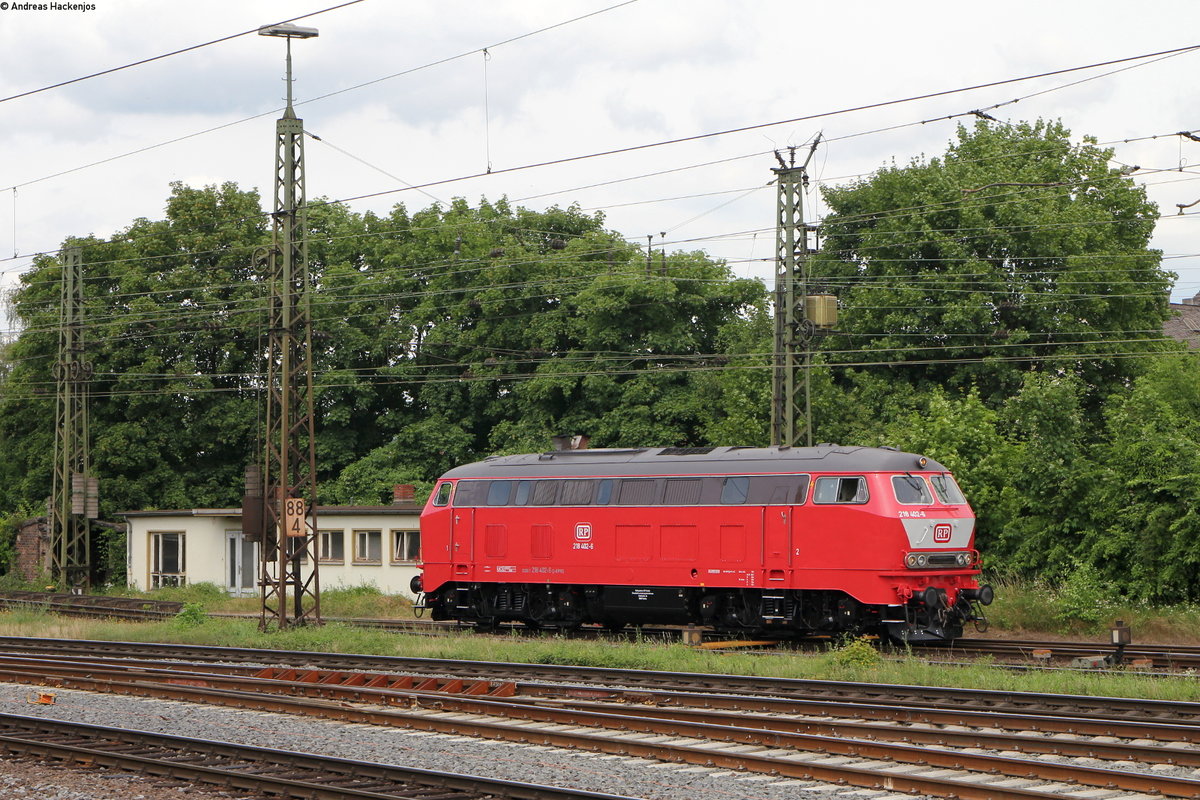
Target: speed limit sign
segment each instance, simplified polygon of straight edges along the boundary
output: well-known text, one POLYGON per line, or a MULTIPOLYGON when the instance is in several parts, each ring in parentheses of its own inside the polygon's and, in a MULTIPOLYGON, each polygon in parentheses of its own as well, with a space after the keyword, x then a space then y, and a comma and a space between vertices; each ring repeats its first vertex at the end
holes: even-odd
POLYGON ((304 537, 307 533, 305 519, 307 515, 306 510, 306 501, 302 498, 287 498, 284 502, 284 519, 283 519, 285 535, 291 537, 304 537))

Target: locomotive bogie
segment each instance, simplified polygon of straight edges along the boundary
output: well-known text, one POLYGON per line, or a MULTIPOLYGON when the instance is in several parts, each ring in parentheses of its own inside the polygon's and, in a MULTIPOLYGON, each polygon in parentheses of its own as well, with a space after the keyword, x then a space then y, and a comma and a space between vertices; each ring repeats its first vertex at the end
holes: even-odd
POLYGON ((981 616, 979 606, 991 601, 991 588, 977 585, 981 559, 974 549, 974 516, 950 474, 930 460, 892 450, 825 446, 814 448, 719 448, 562 452, 496 458, 450 471, 438 484, 422 516, 423 570, 420 586, 435 618, 463 620, 485 627, 509 620, 540 627, 568 628, 583 625, 702 624, 727 631, 788 633, 881 632, 906 641, 954 639, 965 623, 981 616))

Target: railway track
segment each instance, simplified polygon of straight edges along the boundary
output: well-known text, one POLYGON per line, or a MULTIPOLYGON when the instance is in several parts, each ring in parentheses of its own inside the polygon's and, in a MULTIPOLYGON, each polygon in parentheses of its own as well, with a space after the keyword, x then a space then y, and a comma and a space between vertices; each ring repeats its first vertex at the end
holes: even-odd
POLYGON ((327 800, 484 800, 492 797, 531 800, 631 800, 621 796, 497 780, 216 741, 18 715, 0 714, 0 751, 11 757, 50 759, 92 767, 99 766, 275 796, 327 800))
MULTIPOLYGON (((647 673, 643 688, 620 687, 632 677, 628 672, 532 667, 540 681, 510 680, 531 666, 309 654, 214 650, 209 658, 290 662, 289 668, 187 663, 164 665, 163 657, 180 657, 187 649, 138 646, 126 650, 133 662, 78 653, 73 658, 14 656, 0 661, 0 680, 38 682, 67 687, 148 695, 523 742, 764 773, 864 787, 952 797, 1054 797, 1091 788, 1087 797, 1200 796, 1200 707, 1196 704, 1125 702, 1103 699, 895 687, 647 673), (445 676, 453 664, 475 682, 445 676), (963 708, 968 694, 979 694, 974 708, 963 708), (329 659, 326 669, 312 664, 329 659)), ((34 642, 3 639, 0 647, 34 650, 34 642)))
MULTIPOLYGON (((1070 662, 1076 659, 1088 659, 1100 656, 1112 656, 1116 650, 1115 645, 1079 642, 989 639, 959 639, 949 646, 922 647, 914 651, 919 654, 949 657, 966 654, 973 657, 988 655, 1025 664, 1070 662)), ((1200 669, 1200 645, 1127 644, 1122 650, 1121 664, 1134 664, 1145 669, 1168 670, 1200 669)))
MULTIPOLYGON (((963 638, 948 646, 922 645, 904 653, 928 659, 951 660, 964 656, 972 657, 991 656, 1006 664, 1034 668, 1041 666, 1068 666, 1076 659, 1091 659, 1094 667, 1132 665, 1145 670, 1176 671, 1200 668, 1200 645, 1131 644, 1125 647, 1121 664, 1101 665, 1098 659, 1114 654, 1115 647, 1109 644, 1076 642, 963 638)), ((0 608, 37 608, 66 615, 104 617, 134 620, 159 619, 175 616, 183 608, 183 603, 102 596, 81 596, 58 593, 9 591, 0 595, 0 608)), ((423 635, 453 635, 470 628, 454 622, 437 622, 425 619, 328 618, 330 622, 423 635)), ((705 631, 689 630, 680 626, 656 626, 634 630, 630 635, 646 639, 670 641, 702 637, 708 646, 737 648, 740 643, 705 631)), ((623 634, 602 628, 587 628, 572 632, 571 636, 617 638, 623 634)), ((823 639, 784 643, 790 648, 807 645, 816 648, 827 647, 829 643, 823 639)), ((505 636, 525 629, 518 625, 502 627, 505 636)), ((211 614, 215 617, 253 618, 257 615, 211 614)), ((758 647, 771 647, 764 642, 753 642, 758 647)), ((887 643, 880 643, 884 650, 893 649, 887 643)), ((527 631, 536 636, 544 631, 527 631)))

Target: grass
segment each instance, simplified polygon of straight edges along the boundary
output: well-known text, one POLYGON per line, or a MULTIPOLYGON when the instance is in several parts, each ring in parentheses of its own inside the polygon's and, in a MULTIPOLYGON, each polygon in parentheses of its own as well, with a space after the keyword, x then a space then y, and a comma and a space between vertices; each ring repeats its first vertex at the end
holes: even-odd
POLYGON ((993 628, 988 634, 1016 638, 1078 637, 1107 640, 1110 627, 1119 619, 1131 627, 1135 642, 1150 643, 1200 644, 1200 607, 1189 604, 1161 607, 1142 602, 1117 597, 1101 589, 1069 591, 1069 587, 1053 587, 1037 582, 1001 579, 994 581, 996 600, 986 611, 993 628))
MULTIPOLYGON (((184 601, 186 611, 175 619, 146 623, 103 621, 63 617, 35 610, 0 612, 0 635, 179 643, 199 645, 321 651, 454 659, 751 675, 1004 690, 1200 701, 1200 684, 1193 675, 1165 677, 1134 673, 1097 673, 1066 671, 1017 671, 984 661, 964 666, 932 665, 921 660, 919 652, 898 651, 884 657, 853 639, 822 653, 783 655, 706 651, 652 639, 596 641, 546 636, 481 636, 470 633, 438 637, 407 635, 337 624, 265 633, 258 631, 256 621, 209 616, 214 612, 256 613, 259 607, 257 598, 228 598, 219 587, 198 585, 137 594, 145 598, 184 601)), ((1090 641, 1106 642, 1107 618, 1125 620, 1133 629, 1136 642, 1196 642, 1200 610, 1194 607, 1161 608, 1117 603, 1104 607, 1101 622, 1075 620, 1063 613, 1064 605, 1054 592, 1039 586, 1005 583, 998 587, 997 600, 989 610, 994 627, 990 635, 1041 638, 1085 634, 1090 641)), ((333 587, 322 591, 322 614, 329 617, 411 617, 411 603, 400 597, 383 595, 373 586, 333 587)))
POLYGON ((593 641, 555 637, 479 636, 470 633, 441 637, 407 635, 335 624, 267 633, 259 632, 255 621, 202 616, 147 623, 85 620, 32 611, 0 612, 0 635, 179 643, 199 645, 376 654, 463 660, 503 661, 538 664, 572 664, 600 667, 750 675, 1004 690, 1200 701, 1200 685, 1193 676, 1159 677, 1136 673, 1020 672, 985 662, 964 666, 926 665, 917 654, 872 658, 853 642, 823 653, 780 655, 694 650, 681 644, 656 641, 593 641))

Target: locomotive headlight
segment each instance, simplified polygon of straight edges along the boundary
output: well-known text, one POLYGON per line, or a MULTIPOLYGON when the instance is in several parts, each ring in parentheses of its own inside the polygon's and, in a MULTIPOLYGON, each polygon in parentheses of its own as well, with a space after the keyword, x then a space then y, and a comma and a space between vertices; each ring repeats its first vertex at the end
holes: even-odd
POLYGON ((957 554, 956 559, 957 565, 965 567, 969 562, 969 554, 964 552, 957 554))
POLYGON ((906 566, 909 568, 915 568, 917 565, 917 554, 909 553, 905 559, 906 566))
POLYGON ((925 567, 928 563, 928 559, 927 555, 923 554, 916 555, 916 567, 921 568, 925 567))

